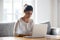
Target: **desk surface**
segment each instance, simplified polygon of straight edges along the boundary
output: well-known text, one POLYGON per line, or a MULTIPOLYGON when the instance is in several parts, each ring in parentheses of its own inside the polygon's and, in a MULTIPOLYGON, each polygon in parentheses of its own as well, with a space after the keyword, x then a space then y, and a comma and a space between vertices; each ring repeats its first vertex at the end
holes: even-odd
POLYGON ((55 39, 47 38, 29 38, 17 37, 0 37, 0 40, 57 40, 59 39, 55 39))

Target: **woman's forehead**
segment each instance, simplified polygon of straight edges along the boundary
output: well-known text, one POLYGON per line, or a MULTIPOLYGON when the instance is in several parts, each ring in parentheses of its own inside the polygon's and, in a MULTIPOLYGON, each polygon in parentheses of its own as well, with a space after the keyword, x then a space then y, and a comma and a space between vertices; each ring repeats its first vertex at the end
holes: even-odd
POLYGON ((34 11, 25 11, 31 13, 34 11))

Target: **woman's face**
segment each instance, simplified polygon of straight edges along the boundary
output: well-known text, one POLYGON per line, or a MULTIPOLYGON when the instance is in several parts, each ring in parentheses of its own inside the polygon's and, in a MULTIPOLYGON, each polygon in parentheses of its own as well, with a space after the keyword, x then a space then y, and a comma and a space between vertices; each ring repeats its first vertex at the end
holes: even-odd
POLYGON ((33 11, 25 11, 25 16, 28 18, 30 18, 32 14, 33 11))

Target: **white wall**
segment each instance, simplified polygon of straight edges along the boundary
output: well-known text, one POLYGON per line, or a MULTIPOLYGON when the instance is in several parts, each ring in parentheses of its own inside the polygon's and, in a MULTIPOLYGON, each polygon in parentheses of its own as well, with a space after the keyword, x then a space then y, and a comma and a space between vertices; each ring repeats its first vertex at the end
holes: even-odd
POLYGON ((39 23, 42 23, 50 21, 50 17, 51 9, 51 0, 37 0, 37 11, 36 9, 37 13, 37 19, 39 23))
POLYGON ((52 10, 51 17, 51 26, 54 27, 60 27, 60 0, 51 0, 52 2, 52 7, 51 12, 52 10))
POLYGON ((37 14, 37 23, 40 22, 38 23, 43 23, 49 21, 51 22, 51 27, 60 27, 60 0, 37 0, 37 11, 36 9, 37 13, 36 16, 37 14))
POLYGON ((2 21, 3 9, 3 0, 0 0, 0 23, 2 21))
POLYGON ((58 15, 57 13, 58 17, 58 27, 60 27, 60 0, 58 0, 58 15))

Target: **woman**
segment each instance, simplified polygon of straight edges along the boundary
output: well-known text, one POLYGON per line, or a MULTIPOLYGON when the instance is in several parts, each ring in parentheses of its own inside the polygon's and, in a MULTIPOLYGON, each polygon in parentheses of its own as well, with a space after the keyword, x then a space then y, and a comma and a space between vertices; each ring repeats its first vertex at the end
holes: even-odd
POLYGON ((32 14, 33 10, 33 7, 30 5, 25 5, 25 7, 24 11, 25 15, 19 19, 15 25, 15 36, 21 36, 19 37, 26 36, 31 36, 32 34, 33 22, 32 18, 31 20, 30 18, 32 14))

